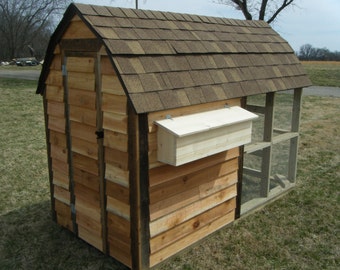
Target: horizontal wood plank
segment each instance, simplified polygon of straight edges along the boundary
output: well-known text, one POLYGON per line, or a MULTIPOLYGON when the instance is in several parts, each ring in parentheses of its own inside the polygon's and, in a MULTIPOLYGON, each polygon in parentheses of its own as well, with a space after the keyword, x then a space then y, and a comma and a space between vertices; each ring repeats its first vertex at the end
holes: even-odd
POLYGON ((74 141, 75 139, 73 138, 78 138, 82 139, 91 143, 97 143, 96 127, 91 126, 76 122, 72 121, 70 121, 71 133, 74 141))
POLYGON ((94 57, 67 57, 67 71, 70 72, 90 73, 94 73, 94 57))
POLYGON ((56 159, 60 161, 67 163, 68 159, 68 151, 66 147, 60 147, 53 144, 51 144, 50 151, 50 152, 52 159, 56 159))
POLYGON ((72 151, 85 156, 93 159, 98 160, 98 144, 96 143, 91 142, 78 138, 73 138, 72 136, 72 151))
POLYGON ((103 127, 104 129, 113 131, 118 132, 123 134, 127 134, 127 115, 125 115, 114 113, 108 112, 104 112, 103 117, 103 127))
POLYGON ((188 220, 193 217, 198 215, 226 201, 236 196, 237 192, 236 185, 233 185, 221 191, 182 208, 175 212, 171 213, 156 220, 150 223, 150 232, 151 238, 178 225, 188 220))
POLYGON ((45 82, 46 82, 47 85, 61 87, 63 86, 63 78, 61 70, 50 70, 50 71, 47 78, 45 82))
POLYGON ((102 98, 102 110, 106 112, 110 112, 119 114, 126 115, 127 113, 127 97, 124 95, 115 95, 111 94, 103 93, 102 98))
POLYGON ((109 241, 109 250, 110 256, 111 256, 130 268, 132 267, 131 254, 130 250, 131 248, 125 246, 125 249, 121 248, 127 243, 123 243, 117 240, 115 241, 109 241))
POLYGON ((128 136, 125 134, 120 133, 107 130, 105 130, 104 141, 104 146, 109 148, 118 150, 124 152, 128 152, 128 136))
POLYGON ((73 106, 81 107, 89 109, 96 110, 96 96, 95 92, 86 91, 77 89, 70 89, 68 95, 68 101, 70 105, 75 105, 73 106))
POLYGON ((127 188, 129 187, 129 171, 124 170, 117 167, 113 165, 107 163, 106 165, 105 174, 105 179, 106 179, 112 182, 120 185, 127 188))
POLYGON ((62 102, 49 101, 47 104, 47 114, 50 115, 61 118, 64 118, 65 116, 65 104, 62 102))
POLYGON ((53 197, 61 202, 62 202, 68 205, 70 204, 70 192, 68 190, 56 185, 54 185, 54 192, 53 197))
POLYGON ((112 213, 108 212, 107 215, 107 220, 108 234, 112 236, 123 240, 130 239, 130 223, 131 222, 126 219, 112 213))
POLYGON ((114 198, 107 196, 107 211, 114 214, 126 219, 126 220, 130 220, 130 207, 129 205, 118 200, 114 198))
POLYGON ((235 198, 227 201, 183 223, 178 226, 159 235, 155 237, 150 240, 150 250, 151 254, 152 254, 160 250, 186 236, 194 232, 207 225, 214 220, 227 215, 229 213, 234 210, 236 206, 236 202, 235 198))
POLYGON ((65 133, 65 128, 66 122, 65 118, 63 118, 52 116, 48 116, 48 129, 62 133, 65 133))
POLYGON ((107 147, 105 147, 104 152, 105 150, 105 155, 104 153, 105 159, 105 163, 107 163, 126 171, 128 170, 128 153, 107 147))
POLYGON ((83 185, 95 191, 95 192, 99 192, 99 176, 97 175, 92 174, 80 169, 76 168, 74 168, 73 171, 73 179, 75 183, 78 183, 83 185))
POLYGON ((69 107, 69 116, 70 120, 92 126, 96 127, 96 112, 94 109, 90 109, 82 107, 80 107, 72 105, 72 106, 69 107))
POLYGON ((121 84, 117 76, 115 75, 110 74, 108 75, 103 74, 102 77, 102 92, 105 93, 117 95, 121 96, 125 95, 125 93, 121 84))
POLYGON ((99 250, 102 251, 103 241, 101 234, 100 235, 101 229, 99 232, 86 228, 79 224, 78 225, 78 235, 79 237, 99 250))
POLYGON ((96 160, 74 152, 72 152, 73 165, 74 167, 87 172, 94 175, 99 175, 98 170, 98 161, 96 160))
POLYGON ((63 102, 64 100, 64 91, 62 86, 60 85, 46 85, 46 99, 49 101, 63 102))
POLYGON ((231 211, 230 213, 213 221, 202 228, 187 236, 181 239, 167 247, 155 253, 150 255, 150 266, 152 267, 168 258, 173 255, 184 249, 194 243, 202 239, 208 235, 214 232, 228 224, 234 220, 235 212, 231 211))
POLYGON ((91 92, 95 90, 95 75, 94 73, 74 72, 68 71, 67 76, 67 81, 69 89, 77 89, 82 90, 91 91, 91 92))
POLYGON ((50 144, 52 144, 61 147, 65 147, 67 146, 66 139, 66 135, 62 133, 52 130, 50 130, 49 133, 49 140, 50 144))
POLYGON ((126 204, 129 204, 129 189, 123 186, 116 183, 110 181, 106 181, 106 192, 107 196, 109 196, 118 200, 126 204))
POLYGON ((53 184, 63 188, 69 190, 69 178, 68 174, 62 171, 63 172, 55 170, 53 172, 53 181, 52 179, 53 184))
POLYGON ((63 35, 64 40, 65 39, 69 39, 84 38, 84 39, 89 38, 96 38, 96 37, 91 30, 87 27, 83 21, 72 21, 70 25, 68 26, 66 31, 63 35))

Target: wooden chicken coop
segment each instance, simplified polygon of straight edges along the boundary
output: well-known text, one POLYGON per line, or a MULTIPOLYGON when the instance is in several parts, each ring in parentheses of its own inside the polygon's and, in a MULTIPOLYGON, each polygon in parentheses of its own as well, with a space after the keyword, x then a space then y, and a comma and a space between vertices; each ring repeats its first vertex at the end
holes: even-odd
MULTIPOLYGON (((253 120, 258 117, 257 112, 270 116, 275 92, 294 89, 294 129, 279 134, 292 144, 290 160, 292 170, 296 164, 299 110, 302 87, 310 86, 310 82, 290 46, 267 23, 260 21, 246 21, 164 12, 126 9, 71 3, 50 41, 37 91, 43 96, 53 217, 57 223, 72 231, 79 237, 103 252, 108 254, 132 269, 148 269, 230 223, 240 216, 244 145, 248 145, 248 152, 266 152, 271 147, 273 130, 270 118, 266 118, 265 141, 250 148, 253 120), (267 104, 261 109, 257 106, 247 106, 247 97, 260 94, 267 96, 267 104)), ((268 165, 263 172, 247 169, 248 173, 268 175, 268 165)), ((271 160, 264 154, 264 165, 271 160)))

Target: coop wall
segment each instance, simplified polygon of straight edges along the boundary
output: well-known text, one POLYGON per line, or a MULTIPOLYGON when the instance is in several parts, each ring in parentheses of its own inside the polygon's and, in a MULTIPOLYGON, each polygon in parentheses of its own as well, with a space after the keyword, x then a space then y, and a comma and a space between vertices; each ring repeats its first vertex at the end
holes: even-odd
POLYGON ((187 107, 173 110, 151 113, 149 115, 149 177, 150 247, 150 267, 154 266, 162 261, 233 221, 235 216, 239 159, 240 151, 238 147, 177 167, 165 164, 157 161, 157 127, 154 123, 155 120, 165 119, 167 114, 173 117, 222 108, 227 104, 231 106, 236 105, 240 106, 240 98, 226 101, 187 107))
MULTIPOLYGON (((109 254, 126 265, 131 266, 129 187, 127 119, 127 99, 110 61, 105 53, 99 56, 98 75, 95 71, 95 57, 68 57, 66 65, 69 89, 65 93, 65 84, 62 72, 62 66, 66 53, 57 44, 46 82, 45 100, 46 108, 47 137, 50 167, 52 204, 57 223, 74 232, 81 238, 100 250, 104 251, 107 240, 109 254), (95 133, 98 126, 98 106, 95 87, 99 88, 101 99, 101 120, 105 136, 103 143, 102 153, 98 153, 98 143, 95 133), (104 189, 101 182, 99 169, 101 165, 99 155, 103 156, 105 172, 104 177, 104 189), (67 125, 68 120, 72 133, 72 138, 68 138, 67 125), (101 200, 101 196, 105 196, 106 205, 101 200), (106 231, 108 235, 102 235, 106 231)), ((61 41, 76 39, 97 39, 94 35, 76 15, 68 27, 61 41)))

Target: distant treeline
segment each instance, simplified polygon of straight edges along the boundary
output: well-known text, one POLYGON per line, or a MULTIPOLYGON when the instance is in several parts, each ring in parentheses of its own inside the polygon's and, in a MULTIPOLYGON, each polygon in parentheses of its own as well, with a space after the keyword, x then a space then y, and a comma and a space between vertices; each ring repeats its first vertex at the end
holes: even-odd
POLYGON ((311 45, 310 44, 306 44, 301 46, 299 52, 295 52, 300 60, 310 61, 314 60, 315 61, 340 61, 340 51, 335 51, 333 52, 326 48, 315 48, 311 45))

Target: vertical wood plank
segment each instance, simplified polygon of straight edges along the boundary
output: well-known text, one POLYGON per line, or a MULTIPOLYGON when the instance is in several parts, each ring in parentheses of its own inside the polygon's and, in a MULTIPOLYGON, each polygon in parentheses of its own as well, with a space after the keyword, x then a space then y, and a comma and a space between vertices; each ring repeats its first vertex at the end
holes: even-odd
MULTIPOLYGON (((271 142, 273 135, 274 113, 275 92, 271 92, 266 94, 265 114, 264 123, 264 127, 263 142, 271 142)), ((261 188, 260 193, 261 197, 268 197, 270 186, 271 163, 272 147, 270 146, 263 149, 262 154, 262 160, 261 173, 262 171, 261 188)))
POLYGON ((129 140, 128 144, 129 154, 129 172, 130 202, 131 234, 131 243, 132 269, 140 270, 149 268, 149 213, 148 206, 149 202, 148 191, 148 139, 147 133, 148 129, 147 114, 141 115, 137 115, 134 110, 130 101, 128 104, 128 132, 129 140))
MULTIPOLYGON (((298 151, 299 135, 298 137, 292 138, 290 141, 289 159, 288 166, 288 178, 290 182, 295 182, 296 178, 297 166, 297 157, 298 151)), ((294 90, 294 96, 292 114, 291 127, 291 131, 294 132, 299 132, 300 121, 301 113, 301 104, 302 92, 302 88, 298 88, 294 90)))

